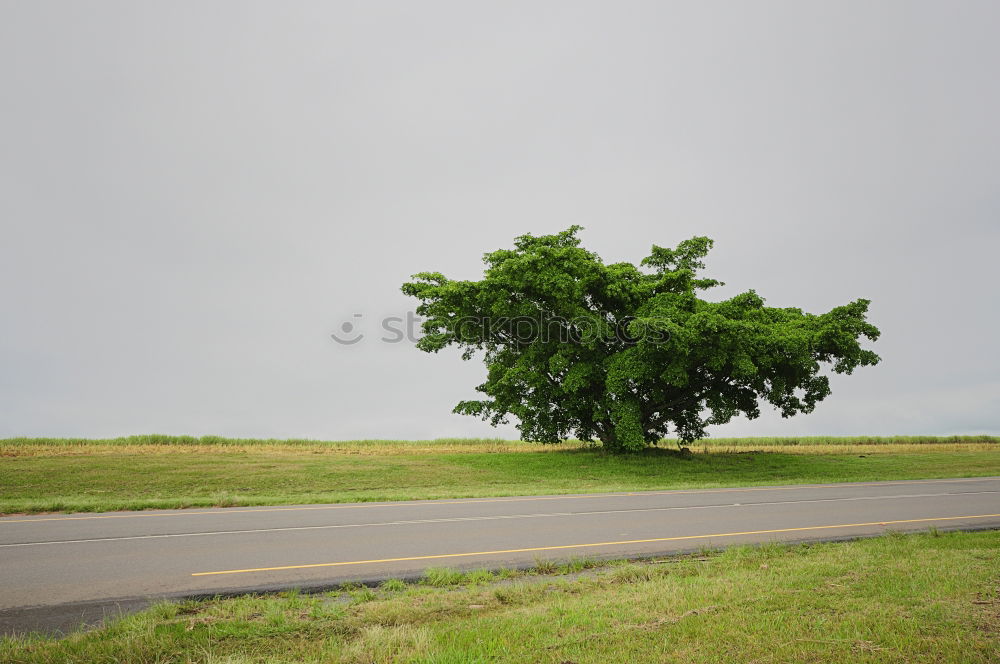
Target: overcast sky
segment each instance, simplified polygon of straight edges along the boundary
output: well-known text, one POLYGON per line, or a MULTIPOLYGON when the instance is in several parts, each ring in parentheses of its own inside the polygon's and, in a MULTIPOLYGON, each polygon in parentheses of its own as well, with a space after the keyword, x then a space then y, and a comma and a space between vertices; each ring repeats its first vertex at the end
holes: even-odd
POLYGON ((712 429, 714 435, 1000 433, 998 250, 1000 226, 1000 3, 958 0, 935 2, 538 2, 25 2, 0 3, 0 436, 110 436, 145 433, 339 439, 517 435, 449 412, 486 374, 480 361, 462 362, 457 351, 427 356, 406 343, 383 343, 380 321, 413 308, 398 288, 413 272, 436 269, 454 278, 479 278, 482 253, 509 245, 518 233, 551 233, 581 223, 583 243, 609 261, 640 261, 653 243, 668 246, 696 234, 716 239, 706 273, 728 283, 707 296, 721 299, 753 287, 773 306, 795 306, 818 313, 860 297, 870 298, 883 364, 833 379, 833 394, 811 415, 784 420, 773 414, 712 429), (364 337, 348 347, 330 339, 346 320, 364 337))

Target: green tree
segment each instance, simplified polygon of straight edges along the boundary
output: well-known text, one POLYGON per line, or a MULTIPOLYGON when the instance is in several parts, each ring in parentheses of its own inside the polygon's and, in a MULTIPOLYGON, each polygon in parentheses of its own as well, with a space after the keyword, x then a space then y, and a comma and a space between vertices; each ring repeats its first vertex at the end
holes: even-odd
POLYGON ((572 436, 589 441, 597 439, 610 451, 634 451, 656 443, 670 432, 684 443, 706 436, 707 426, 726 423, 740 412, 751 419, 759 416, 761 403, 770 403, 786 417, 809 412, 830 393, 828 377, 820 374, 825 364, 837 373, 851 373, 858 366, 875 365, 881 358, 860 346, 860 337, 876 340, 880 331, 865 320, 869 301, 860 299, 817 316, 795 308, 768 308, 753 289, 718 303, 700 299, 697 293, 722 283, 697 275, 713 242, 707 237, 692 237, 672 249, 655 246, 639 267, 629 263, 604 264, 598 255, 579 246, 578 225, 555 235, 516 237, 515 247, 485 254, 485 277, 478 281, 455 281, 435 272, 418 273, 401 290, 421 300, 416 313, 426 318, 418 348, 432 353, 452 345, 462 348, 464 360, 482 351, 488 370, 486 382, 475 388, 487 398, 460 402, 453 412, 478 416, 496 425, 516 416, 522 439, 554 444, 572 436))

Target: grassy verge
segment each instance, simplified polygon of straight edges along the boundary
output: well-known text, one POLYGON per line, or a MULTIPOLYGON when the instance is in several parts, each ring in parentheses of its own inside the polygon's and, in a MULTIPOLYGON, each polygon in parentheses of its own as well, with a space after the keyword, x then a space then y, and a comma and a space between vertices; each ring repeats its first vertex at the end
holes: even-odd
POLYGON ((698 445, 689 455, 661 448, 634 455, 612 456, 574 442, 562 448, 499 440, 387 441, 326 442, 314 441, 264 441, 148 436, 108 440, 50 439, 11 439, 0 441, 0 513, 79 511, 337 502, 592 492, 1000 475, 1000 439, 988 437, 948 438, 879 438, 720 439, 698 445))
POLYGON ((387 581, 380 589, 356 588, 312 597, 293 593, 162 605, 92 632, 74 634, 65 639, 25 638, 0 640, 0 661, 16 663, 71 662, 150 662, 312 662, 466 664, 482 662, 621 663, 672 661, 695 662, 996 662, 1000 656, 1000 533, 930 533, 923 535, 894 535, 854 542, 789 546, 737 547, 716 553, 602 567, 580 577, 559 577, 561 573, 582 570, 588 564, 546 565, 543 578, 515 573, 429 571, 422 584, 387 581))

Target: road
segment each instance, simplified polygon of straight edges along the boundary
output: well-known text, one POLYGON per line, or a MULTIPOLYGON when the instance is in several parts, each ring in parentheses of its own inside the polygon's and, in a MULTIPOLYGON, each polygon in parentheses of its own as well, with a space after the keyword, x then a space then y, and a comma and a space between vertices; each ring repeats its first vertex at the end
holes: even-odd
POLYGON ((849 538, 893 531, 1000 528, 1000 477, 791 486, 400 502, 24 516, 0 518, 0 633, 65 630, 113 612, 138 609, 156 599, 291 588, 318 589, 349 581, 414 577, 432 565, 465 568, 529 565, 538 558, 599 557, 635 557, 751 542, 849 538))

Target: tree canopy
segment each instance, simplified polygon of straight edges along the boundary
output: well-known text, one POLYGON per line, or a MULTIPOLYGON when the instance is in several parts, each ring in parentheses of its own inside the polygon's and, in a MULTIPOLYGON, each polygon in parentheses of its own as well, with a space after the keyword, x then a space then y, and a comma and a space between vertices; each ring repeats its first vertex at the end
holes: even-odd
POLYGON ((785 417, 812 411, 831 391, 824 367, 849 375, 857 367, 878 364, 879 356, 861 346, 861 336, 874 341, 881 333, 865 319, 870 301, 861 298, 817 316, 795 308, 772 308, 753 289, 716 303, 698 297, 698 293, 722 283, 699 275, 713 241, 706 237, 691 237, 672 249, 656 246, 638 266, 626 262, 605 264, 597 254, 581 247, 577 234, 581 227, 574 226, 555 235, 517 237, 514 248, 485 253, 486 272, 480 281, 452 280, 437 272, 416 273, 401 289, 421 302, 415 311, 425 318, 417 347, 429 353, 457 345, 468 360, 481 351, 488 370, 486 382, 476 388, 485 398, 460 402, 453 412, 481 417, 496 426, 515 416, 522 439, 554 444, 571 437, 589 441, 598 440, 610 451, 637 451, 672 434, 685 443, 707 436, 706 427, 728 422, 738 414, 758 418, 762 403, 771 404, 785 417))

